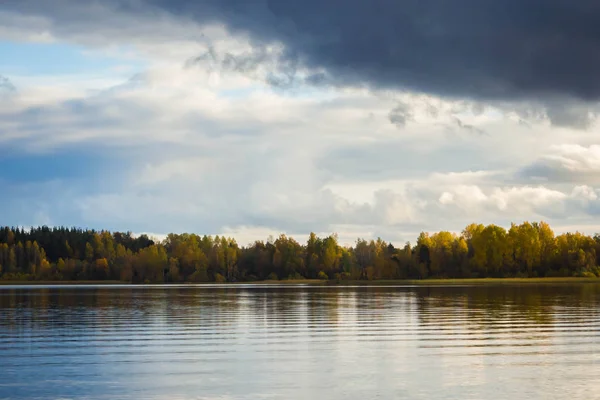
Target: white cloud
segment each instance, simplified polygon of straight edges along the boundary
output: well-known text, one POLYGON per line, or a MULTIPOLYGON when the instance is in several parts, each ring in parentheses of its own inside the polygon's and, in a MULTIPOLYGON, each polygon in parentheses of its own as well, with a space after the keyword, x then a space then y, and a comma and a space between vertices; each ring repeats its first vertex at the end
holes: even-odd
POLYGON ((560 165, 567 170, 573 172, 600 172, 600 145, 594 145, 586 147, 575 144, 551 146, 551 153, 543 158, 549 161, 560 165))
POLYGON ((454 194, 453 194, 449 192, 443 192, 439 199, 439 202, 444 205, 450 204, 454 203, 454 194))
POLYGON ((594 144, 587 146, 576 144, 551 145, 544 154, 520 171, 520 176, 525 178, 541 180, 552 183, 583 183, 600 184, 600 145, 594 144))
POLYGON ((587 201, 594 201, 598 199, 598 196, 597 191, 590 187, 586 185, 580 185, 582 186, 577 186, 573 188, 571 195, 572 198, 578 198, 587 201))

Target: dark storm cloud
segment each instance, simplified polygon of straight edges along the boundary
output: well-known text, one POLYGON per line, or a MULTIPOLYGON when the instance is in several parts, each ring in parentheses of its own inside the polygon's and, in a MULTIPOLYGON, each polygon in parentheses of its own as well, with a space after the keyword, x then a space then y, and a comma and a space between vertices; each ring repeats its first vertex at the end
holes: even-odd
MULTIPOLYGON (((298 65, 326 71, 303 79, 310 84, 367 85, 372 88, 391 88, 411 90, 455 98, 469 98, 477 100, 521 100, 565 97, 587 102, 600 99, 600 80, 596 77, 600 68, 600 3, 594 0, 339 0, 109 0, 101 2, 89 0, 4 0, 0 9, 30 15, 40 15, 50 19, 54 30, 66 35, 69 29, 87 32, 97 31, 105 37, 123 21, 99 10, 106 7, 125 16, 130 26, 136 25, 136 16, 160 15, 162 11, 185 20, 194 20, 200 24, 223 23, 230 31, 249 35, 258 47, 274 41, 285 44, 285 54, 277 59, 279 70, 267 79, 274 86, 293 86, 298 65)), ((559 124, 587 125, 586 116, 553 114, 553 120, 559 124)), ((262 55, 257 58, 228 60, 231 68, 252 68, 262 55)))
POLYGON ((277 40, 286 44, 288 59, 298 59, 303 65, 324 68, 340 83, 366 83, 373 87, 394 87, 456 97, 470 97, 484 99, 507 99, 537 97, 549 94, 565 95, 585 100, 597 100, 600 96, 600 81, 596 78, 600 67, 600 23, 600 2, 589 0, 457 0, 451 1, 439 0, 225 0, 146 0, 148 4, 178 15, 194 18, 200 22, 221 22, 233 31, 247 33, 258 42, 277 40))
POLYGON ((100 3, 90 0, 58 0, 51 2, 40 0, 5 0, 0 9, 50 17, 54 27, 64 33, 69 28, 91 31, 100 24, 112 27, 116 20, 96 11, 101 5, 130 16, 132 25, 136 15, 166 12, 184 19, 192 19, 200 23, 222 23, 233 32, 248 34, 257 45, 278 41, 285 45, 286 52, 281 60, 287 72, 270 78, 274 85, 288 85, 297 65, 325 69, 328 75, 315 75, 306 80, 311 83, 366 84, 373 88, 395 88, 412 90, 450 97, 492 100, 539 99, 549 95, 570 97, 587 101, 600 99, 600 80, 596 78, 600 67, 600 3, 594 0, 359 0, 108 0, 100 3))
POLYGON ((563 102, 559 104, 553 103, 546 103, 546 114, 552 125, 557 126, 576 128, 585 130, 589 128, 593 123, 595 121, 596 115, 594 111, 589 109, 585 104, 570 104, 563 102))

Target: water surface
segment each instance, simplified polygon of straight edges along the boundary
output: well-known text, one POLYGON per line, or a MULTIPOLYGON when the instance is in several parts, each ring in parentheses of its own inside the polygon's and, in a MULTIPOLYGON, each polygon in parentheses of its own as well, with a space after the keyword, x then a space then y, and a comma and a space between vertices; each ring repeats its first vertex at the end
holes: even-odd
POLYGON ((566 399, 572 400, 598 398, 600 386, 600 286, 594 284, 434 287, 329 287, 244 285, 226 286, 91 286, 0 287, 0 398, 21 399, 333 399, 566 399))

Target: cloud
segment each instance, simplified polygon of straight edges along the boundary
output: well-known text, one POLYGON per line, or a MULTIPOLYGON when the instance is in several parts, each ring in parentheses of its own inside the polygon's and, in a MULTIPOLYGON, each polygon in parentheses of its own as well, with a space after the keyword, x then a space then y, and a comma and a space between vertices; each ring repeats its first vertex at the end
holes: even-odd
POLYGON ((454 121, 455 121, 457 127, 460 129, 479 134, 483 134, 484 132, 480 129, 470 124, 468 124, 464 123, 461 119, 454 117, 454 121))
POLYGON ((404 127, 408 121, 412 119, 412 113, 410 108, 407 104, 403 103, 399 103, 395 108, 391 110, 389 114, 389 118, 390 122, 400 128, 404 127))
POLYGON ((262 129, 267 123, 270 129, 283 129, 295 122, 293 116, 282 106, 295 100, 280 99, 276 95, 245 84, 239 85, 233 89, 242 92, 242 96, 231 96, 229 83, 207 88, 205 77, 178 68, 159 68, 135 76, 123 83, 101 90, 60 93, 60 90, 35 87, 29 88, 27 96, 15 97, 0 110, 0 143, 8 143, 32 150, 44 151, 80 143, 93 143, 113 148, 154 145, 155 143, 192 145, 200 143, 206 145, 211 141, 224 140, 228 137, 255 137, 263 133, 262 129))
POLYGON ((408 0, 379 2, 374 6, 361 0, 337 1, 306 0, 300 4, 292 0, 231 1, 207 0, 200 2, 189 0, 108 0, 102 4, 90 1, 63 0, 51 6, 40 0, 5 1, 3 10, 32 18, 43 18, 44 23, 38 31, 51 31, 52 36, 70 34, 99 41, 103 34, 119 30, 149 37, 160 35, 174 37, 165 29, 169 14, 181 21, 185 38, 201 40, 201 32, 193 27, 221 23, 233 34, 248 35, 255 46, 281 44, 283 49, 281 60, 293 69, 298 65, 311 69, 323 69, 339 85, 368 85, 374 88, 396 88, 444 96, 483 99, 501 99, 544 98, 549 94, 591 101, 600 98, 600 84, 596 78, 600 60, 595 50, 600 39, 596 26, 600 11, 593 0, 584 0, 575 4, 568 0, 554 0, 544 3, 543 10, 535 0, 509 0, 500 4, 490 0, 460 0, 450 3, 439 0, 420 2, 408 0), (152 15, 161 15, 160 23, 145 27, 130 22, 147 18, 152 15), (83 30, 82 20, 89 21, 83 30))
POLYGON ((551 124, 558 127, 569 127, 584 130, 590 128, 595 121, 596 117, 596 111, 587 104, 578 103, 570 101, 565 101, 564 99, 561 101, 555 101, 547 103, 546 108, 546 114, 551 124))
MULTIPOLYGON (((497 151, 499 144, 486 136, 473 141, 473 135, 447 135, 444 127, 456 114, 480 126, 490 119, 484 111, 472 112, 471 106, 415 97, 377 96, 365 91, 351 89, 308 96, 291 96, 270 91, 242 80, 231 86, 239 73, 233 70, 227 80, 207 87, 202 67, 196 71, 158 66, 106 90, 72 98, 49 98, 43 103, 32 106, 26 101, 16 102, 11 110, 0 116, 0 123, 22 136, 9 138, 7 143, 18 146, 20 151, 70 149, 91 147, 128 161, 117 175, 101 166, 86 185, 77 182, 75 193, 64 205, 87 226, 148 232, 188 231, 218 233, 239 228, 305 234, 311 231, 326 232, 345 229, 340 235, 348 239, 353 231, 372 235, 391 235, 389 239, 402 241, 413 238, 400 236, 420 229, 461 228, 475 209, 484 217, 508 215, 489 198, 502 175, 490 170, 473 169, 478 165, 489 168, 492 163, 488 154, 474 150, 479 144, 497 151), (409 124, 400 136, 388 120, 386 111, 392 104, 405 104, 417 124, 409 124), (459 204, 441 204, 437 201, 445 192, 454 193, 452 200, 464 198, 459 204), (461 192, 462 187, 477 187, 487 200, 482 205, 471 192, 461 192), (432 118, 428 108, 432 103, 437 109, 436 117, 432 118), (355 197, 360 192, 367 193, 366 199, 355 197), (472 208, 461 206, 474 201, 472 208), (459 172, 446 173, 449 167, 459 172)), ((38 199, 51 217, 56 205, 52 199, 38 199)), ((529 207, 516 210, 526 213, 529 207)))
POLYGON ((16 92, 16 88, 8 78, 4 76, 0 75, 0 96, 13 93, 16 92))
POLYGON ((276 89, 295 89, 308 85, 324 86, 329 78, 321 71, 308 71, 300 69, 297 58, 289 58, 284 56, 284 50, 279 46, 255 46, 237 53, 216 50, 214 46, 209 44, 207 51, 184 62, 187 68, 198 66, 204 67, 212 73, 232 72, 240 74, 265 83, 276 89))
MULTIPOLYGON (((306 87, 369 88, 372 92, 385 91, 423 93, 448 99, 469 100, 482 111, 486 105, 501 106, 521 114, 523 125, 532 122, 523 116, 527 108, 557 127, 590 129, 596 119, 600 87, 595 76, 600 60, 595 54, 595 45, 600 38, 594 29, 595 17, 600 12, 590 0, 574 5, 567 0, 553 0, 538 14, 535 0, 510 0, 504 8, 491 1, 461 0, 451 5, 439 0, 423 4, 409 0, 379 2, 377 7, 370 7, 360 0, 320 2, 309 0, 299 7, 291 0, 224 1, 108 0, 100 3, 89 0, 58 0, 51 6, 40 0, 7 1, 0 12, 0 36, 39 41, 67 41, 97 48, 136 52, 135 57, 151 57, 188 66, 209 66, 213 75, 235 72, 266 84, 278 91, 298 90, 306 87)), ((457 115, 449 129, 483 134, 480 128, 457 115)), ((410 118, 405 108, 390 107, 389 120, 402 128, 410 118)), ((436 113, 435 107, 429 104, 431 115, 436 113)))
POLYGON ((550 147, 547 153, 531 164, 521 169, 518 173, 519 176, 530 180, 540 180, 552 183, 592 183, 600 184, 600 145, 592 145, 588 147, 574 144, 565 144, 550 147))
POLYGON ((287 59, 299 59, 306 66, 324 68, 343 83, 364 83, 377 87, 394 87, 450 96, 481 98, 505 98, 538 97, 553 93, 589 100, 598 100, 600 90, 596 77, 600 62, 595 50, 600 39, 596 26, 600 11, 592 0, 585 0, 574 4, 568 0, 555 0, 544 3, 543 11, 535 0, 510 0, 501 4, 491 1, 461 0, 450 3, 436 0, 423 3, 408 0, 379 2, 374 6, 359 0, 341 2, 309 0, 299 4, 293 0, 273 1, 229 1, 207 0, 203 2, 152 0, 147 3, 171 13, 192 18, 200 23, 218 21, 226 25, 231 31, 247 33, 257 41, 284 43, 287 59))
POLYGON ((442 215, 452 215, 458 220, 464 220, 470 217, 472 221, 484 221, 491 223, 508 225, 511 221, 565 218, 568 211, 573 212, 577 209, 579 214, 586 212, 580 207, 573 207, 569 202, 571 198, 571 194, 541 186, 517 186, 507 187, 499 186, 483 189, 476 185, 459 185, 452 187, 446 188, 438 199, 438 203, 443 211, 442 215))

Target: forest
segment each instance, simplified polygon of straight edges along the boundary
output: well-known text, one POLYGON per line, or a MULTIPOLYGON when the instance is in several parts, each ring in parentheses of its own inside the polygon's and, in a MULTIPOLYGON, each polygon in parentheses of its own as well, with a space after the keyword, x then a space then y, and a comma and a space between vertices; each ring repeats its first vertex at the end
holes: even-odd
POLYGON ((450 232, 420 233, 415 243, 397 247, 380 239, 370 241, 359 239, 351 246, 341 246, 335 234, 322 238, 311 232, 305 245, 285 235, 240 247, 231 237, 189 234, 170 234, 160 243, 145 235, 135 236, 129 233, 87 230, 62 227, 40 227, 28 229, 0 227, 0 279, 10 281, 38 280, 53 281, 103 280, 142 283, 217 282, 248 282, 264 280, 298 280, 303 279, 342 280, 372 280, 450 278, 600 277, 600 235, 590 236, 576 232, 556 235, 546 222, 511 224, 509 229, 494 225, 470 224, 459 235, 450 232))

